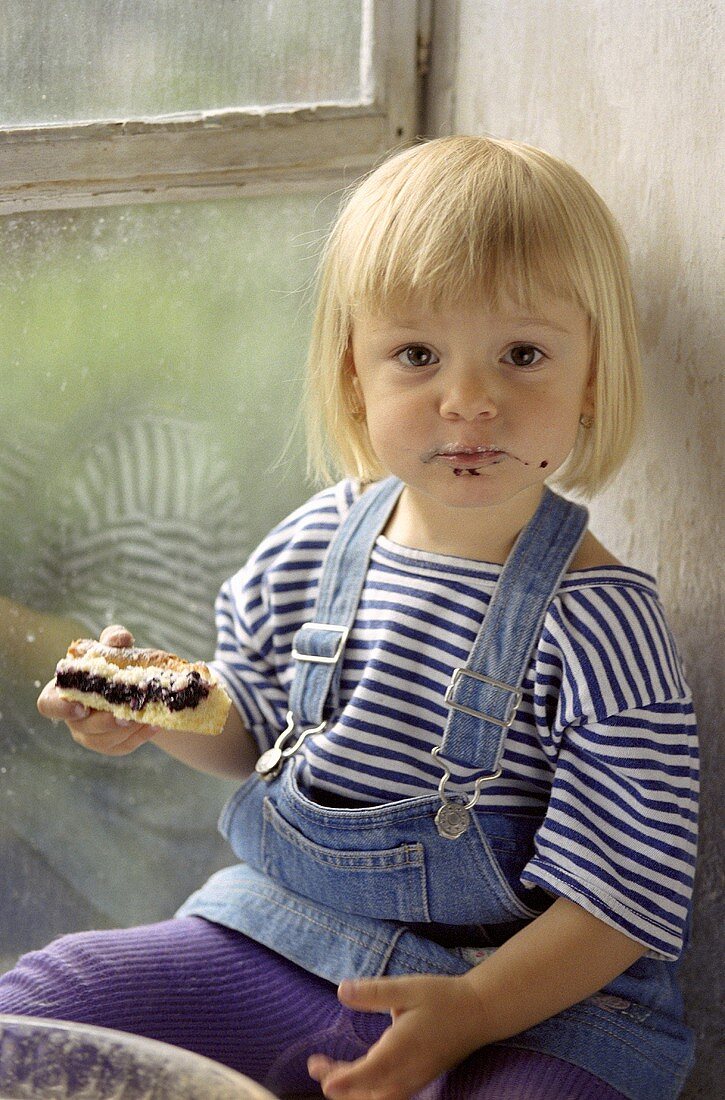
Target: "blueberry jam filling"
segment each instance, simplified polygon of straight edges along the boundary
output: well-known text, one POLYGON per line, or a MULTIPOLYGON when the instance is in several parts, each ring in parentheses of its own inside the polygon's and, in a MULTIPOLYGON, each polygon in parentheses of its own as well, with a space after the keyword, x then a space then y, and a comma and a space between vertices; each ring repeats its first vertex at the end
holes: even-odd
POLYGON ((172 690, 163 686, 158 679, 153 678, 143 685, 111 681, 77 669, 57 672, 56 681, 58 687, 99 694, 112 704, 128 704, 133 711, 139 711, 149 702, 162 702, 171 712, 196 707, 209 693, 209 686, 203 682, 198 672, 193 671, 188 674, 189 685, 180 690, 172 690))

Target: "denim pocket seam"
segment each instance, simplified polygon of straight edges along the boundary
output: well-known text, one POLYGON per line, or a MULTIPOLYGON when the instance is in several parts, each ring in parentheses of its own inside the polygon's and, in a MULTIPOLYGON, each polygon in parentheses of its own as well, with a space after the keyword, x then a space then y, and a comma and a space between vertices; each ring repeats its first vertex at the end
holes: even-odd
POLYGON ((343 851, 330 849, 311 841, 297 832, 282 816, 269 800, 265 799, 263 808, 264 820, 284 841, 291 844, 319 864, 352 872, 361 871, 367 872, 373 870, 378 871, 414 869, 425 869, 424 848, 419 843, 401 845, 392 849, 382 849, 362 853, 358 850, 343 851))
POLYGON ((434 793, 404 799, 394 802, 385 802, 368 806, 345 809, 330 808, 313 802, 299 784, 297 773, 294 766, 283 779, 281 799, 286 802, 292 800, 296 816, 307 821, 313 826, 330 828, 342 832, 374 831, 391 824, 395 825, 402 816, 406 822, 434 815, 439 803, 439 796, 434 793))

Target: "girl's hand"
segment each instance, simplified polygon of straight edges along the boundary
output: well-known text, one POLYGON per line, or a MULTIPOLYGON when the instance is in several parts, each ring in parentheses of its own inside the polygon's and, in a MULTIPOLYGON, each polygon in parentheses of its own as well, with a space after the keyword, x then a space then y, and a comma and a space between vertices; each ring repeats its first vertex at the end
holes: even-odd
MULTIPOLYGON (((159 733, 156 727, 130 721, 116 720, 110 713, 91 709, 77 702, 72 702, 62 698, 52 679, 43 689, 37 701, 38 710, 45 717, 55 721, 65 721, 75 741, 86 748, 105 755, 116 756, 127 755, 159 733)), ((116 647, 125 647, 134 645, 134 638, 124 627, 115 625, 104 629, 99 639, 103 644, 116 647)))
POLYGON ((360 1011, 390 1012, 393 1023, 362 1058, 350 1063, 336 1062, 323 1055, 312 1055, 308 1061, 308 1071, 313 1079, 319 1082, 328 1100, 407 1100, 427 1084, 458 1063, 479 1047, 481 1004, 468 983, 459 977, 437 976, 407 976, 342 982, 337 995, 344 1005, 360 1011))

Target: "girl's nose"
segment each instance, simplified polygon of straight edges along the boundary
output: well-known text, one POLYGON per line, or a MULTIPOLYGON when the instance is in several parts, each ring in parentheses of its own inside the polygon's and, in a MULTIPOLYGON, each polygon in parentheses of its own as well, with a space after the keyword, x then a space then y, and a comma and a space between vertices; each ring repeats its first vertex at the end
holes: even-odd
POLYGON ((474 371, 464 371, 447 380, 446 387, 442 395, 439 410, 442 418, 452 420, 472 420, 480 417, 491 418, 497 414, 497 404, 487 379, 480 370, 474 371))

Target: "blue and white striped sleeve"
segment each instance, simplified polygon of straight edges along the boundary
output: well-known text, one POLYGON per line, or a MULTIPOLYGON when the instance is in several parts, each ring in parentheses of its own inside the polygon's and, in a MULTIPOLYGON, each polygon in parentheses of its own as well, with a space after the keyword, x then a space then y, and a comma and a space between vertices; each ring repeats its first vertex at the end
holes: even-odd
POLYGON ((255 738, 261 751, 271 746, 284 725, 286 693, 278 679, 278 674, 270 655, 273 645, 271 617, 268 612, 263 595, 264 575, 254 569, 256 562, 253 558, 246 568, 222 585, 215 606, 217 645, 212 668, 223 681, 247 728, 255 738))
POLYGON ((336 488, 319 493, 274 529, 251 556, 246 566, 221 587, 216 603, 217 647, 212 667, 224 682, 247 727, 262 751, 271 746, 285 727, 293 668, 291 654, 293 637, 302 622, 312 617, 322 561, 332 534, 339 527, 341 506, 336 488))
POLYGON ((580 588, 555 601, 548 616, 537 659, 543 696, 550 695, 553 669, 559 682, 557 715, 552 723, 539 723, 540 735, 554 772, 547 814, 535 837, 535 854, 522 873, 522 882, 574 900, 597 917, 646 946, 653 956, 675 960, 683 949, 692 894, 697 840, 698 756, 694 709, 676 649, 656 593, 645 586, 612 584, 580 588))

